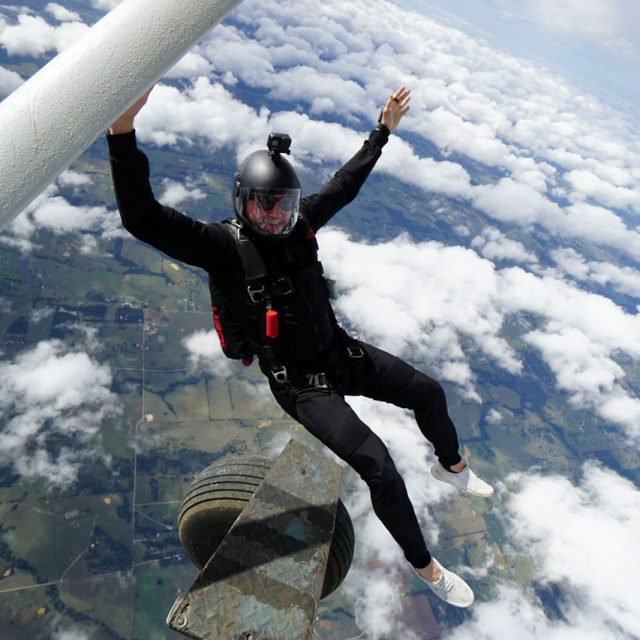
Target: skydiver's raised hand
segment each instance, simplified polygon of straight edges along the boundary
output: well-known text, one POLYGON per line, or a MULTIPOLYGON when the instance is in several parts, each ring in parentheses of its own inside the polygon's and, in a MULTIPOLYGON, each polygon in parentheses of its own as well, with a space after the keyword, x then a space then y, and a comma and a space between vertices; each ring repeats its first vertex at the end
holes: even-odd
POLYGON ((386 126, 393 133, 397 128, 402 117, 407 114, 410 109, 408 105, 411 98, 411 90, 402 85, 388 98, 381 112, 380 118, 380 122, 386 126))
POLYGON ((147 102, 149 96, 155 85, 150 88, 109 127, 109 134, 114 135, 128 133, 132 131, 134 127, 134 119, 147 102))

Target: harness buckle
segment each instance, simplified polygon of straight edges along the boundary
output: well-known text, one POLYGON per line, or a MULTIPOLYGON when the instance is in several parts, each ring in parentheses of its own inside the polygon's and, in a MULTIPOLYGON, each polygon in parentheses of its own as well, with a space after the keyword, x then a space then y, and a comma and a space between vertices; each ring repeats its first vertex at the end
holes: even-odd
POLYGON ((260 285, 253 285, 249 284, 247 287, 247 291, 252 303, 256 304, 261 302, 264 300, 264 296, 265 288, 264 284, 260 285))
POLYGON ((275 282, 275 286, 277 290, 280 295, 290 295, 293 291, 293 286, 290 278, 285 276, 280 278, 275 282))
POLYGON ((355 346, 347 346, 347 352, 349 357, 352 358, 363 358, 364 356, 364 352, 361 347, 355 346))
POLYGON ((307 379, 308 383, 318 389, 327 390, 331 389, 328 377, 325 373, 317 373, 315 374, 307 374, 307 379))
POLYGON ((279 384, 284 384, 288 382, 288 377, 287 370, 285 366, 279 365, 280 366, 275 366, 271 368, 271 373, 275 381, 279 384))

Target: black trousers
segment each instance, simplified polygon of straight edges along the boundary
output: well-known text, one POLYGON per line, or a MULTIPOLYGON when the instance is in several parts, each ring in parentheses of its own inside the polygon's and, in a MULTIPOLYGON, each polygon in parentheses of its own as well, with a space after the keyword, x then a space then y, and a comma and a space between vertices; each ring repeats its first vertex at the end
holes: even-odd
POLYGON ((401 547, 408 561, 415 567, 425 567, 431 559, 403 480, 397 470, 385 444, 357 415, 344 399, 344 395, 361 395, 414 411, 417 423, 425 438, 434 445, 436 457, 445 465, 453 465, 461 460, 456 430, 449 416, 444 391, 439 383, 398 358, 366 343, 357 342, 364 354, 361 358, 349 357, 343 340, 339 340, 332 358, 328 359, 322 371, 328 375, 332 388, 327 390, 306 386, 299 376, 291 376, 295 382, 280 384, 268 376, 273 394, 283 409, 356 471, 369 487, 374 511, 378 517, 401 547))

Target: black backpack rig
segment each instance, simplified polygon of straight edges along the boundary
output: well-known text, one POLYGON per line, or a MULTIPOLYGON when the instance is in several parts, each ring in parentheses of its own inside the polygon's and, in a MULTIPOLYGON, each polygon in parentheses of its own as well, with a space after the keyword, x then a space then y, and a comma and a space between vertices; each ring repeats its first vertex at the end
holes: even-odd
MULTIPOLYGON (((271 300, 294 293, 294 280, 307 279, 322 280, 327 288, 328 297, 334 297, 333 281, 324 277, 322 263, 317 259, 318 245, 314 232, 303 217, 299 217, 294 233, 298 234, 310 259, 310 263, 290 276, 274 279, 269 275, 264 261, 250 237, 245 233, 241 222, 233 217, 220 222, 231 233, 236 243, 245 276, 245 285, 248 298, 255 305, 264 307, 264 331, 257 342, 250 338, 215 279, 209 274, 209 289, 211 293, 213 321, 224 355, 229 358, 239 360, 246 366, 250 365, 257 354, 267 365, 277 381, 286 381, 286 371, 274 354, 271 341, 278 337, 278 313, 271 308, 271 300)), ((337 324, 331 310, 333 322, 337 324)))

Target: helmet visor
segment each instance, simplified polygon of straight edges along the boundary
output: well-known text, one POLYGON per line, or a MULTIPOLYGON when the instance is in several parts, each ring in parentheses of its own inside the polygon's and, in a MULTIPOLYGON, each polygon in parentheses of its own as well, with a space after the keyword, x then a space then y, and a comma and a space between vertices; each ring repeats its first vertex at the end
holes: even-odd
POLYGON ((258 189, 245 187, 241 189, 242 211, 246 220, 256 232, 271 236, 284 236, 289 234, 297 222, 300 204, 301 190, 297 188, 272 190, 273 189, 258 189))

